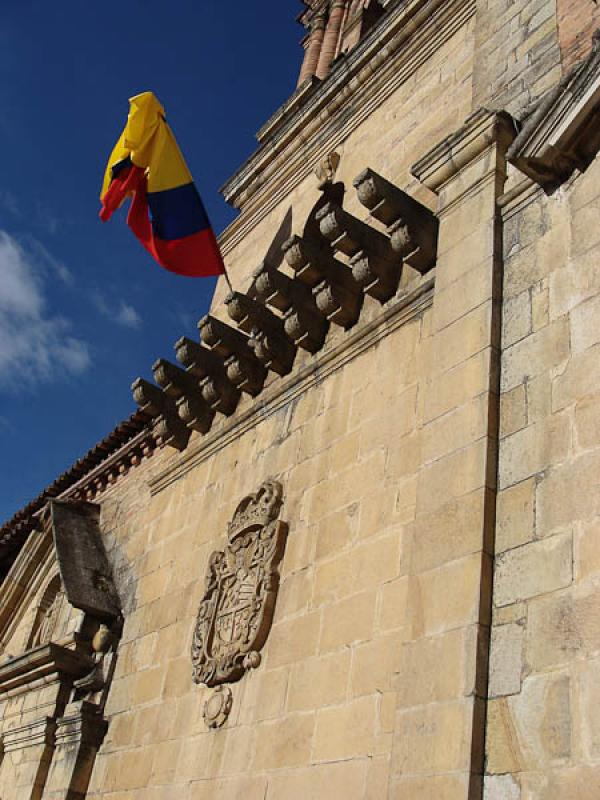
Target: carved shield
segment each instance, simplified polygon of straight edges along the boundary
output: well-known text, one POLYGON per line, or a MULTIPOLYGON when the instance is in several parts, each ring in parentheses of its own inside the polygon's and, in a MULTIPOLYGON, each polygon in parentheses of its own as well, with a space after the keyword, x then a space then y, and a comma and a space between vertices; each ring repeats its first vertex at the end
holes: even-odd
POLYGON ((282 487, 278 483, 270 481, 262 485, 258 492, 245 498, 239 505, 229 526, 227 548, 211 554, 207 572, 205 593, 199 609, 192 647, 193 676, 195 682, 204 684, 210 687, 239 680, 248 669, 257 667, 260 663, 260 651, 264 645, 271 627, 279 583, 278 567, 283 556, 287 534, 287 525, 278 518, 282 502, 282 487))

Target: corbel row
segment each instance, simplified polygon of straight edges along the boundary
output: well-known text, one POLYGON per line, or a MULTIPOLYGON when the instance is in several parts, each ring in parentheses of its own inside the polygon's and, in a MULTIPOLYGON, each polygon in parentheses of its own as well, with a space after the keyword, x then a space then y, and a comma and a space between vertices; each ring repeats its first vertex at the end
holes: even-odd
POLYGON ((319 232, 308 237, 295 235, 282 245, 283 257, 293 276, 264 261, 255 271, 248 293, 231 292, 225 301, 228 314, 235 327, 209 315, 198 322, 200 342, 183 337, 174 345, 178 366, 162 358, 152 366, 155 384, 140 378, 132 386, 134 399, 144 414, 152 420, 157 443, 185 450, 192 431, 207 434, 217 414, 232 416, 244 392, 254 398, 262 391, 269 371, 281 377, 291 372, 299 347, 314 355, 324 346, 331 324, 347 329, 358 323, 366 294, 383 304, 397 293, 404 261, 423 275, 435 265, 439 221, 432 212, 369 168, 354 181, 359 201, 369 212, 371 222, 359 220, 334 201, 326 202, 316 215, 319 232))

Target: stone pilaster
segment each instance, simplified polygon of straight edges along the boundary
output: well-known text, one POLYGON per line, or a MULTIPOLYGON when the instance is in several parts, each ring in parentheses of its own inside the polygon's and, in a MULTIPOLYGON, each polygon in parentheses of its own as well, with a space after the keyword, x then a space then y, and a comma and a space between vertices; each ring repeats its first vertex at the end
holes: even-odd
POLYGON ((413 526, 409 578, 412 586, 411 635, 404 645, 397 682, 398 698, 391 771, 392 796, 437 797, 471 800, 482 797, 483 749, 486 706, 496 474, 500 292, 500 225, 496 202, 503 189, 506 175, 505 154, 514 134, 509 116, 480 111, 457 133, 441 143, 412 169, 417 178, 438 195, 439 245, 431 329, 423 359, 426 383, 422 401, 422 464, 418 477, 416 518, 413 526))

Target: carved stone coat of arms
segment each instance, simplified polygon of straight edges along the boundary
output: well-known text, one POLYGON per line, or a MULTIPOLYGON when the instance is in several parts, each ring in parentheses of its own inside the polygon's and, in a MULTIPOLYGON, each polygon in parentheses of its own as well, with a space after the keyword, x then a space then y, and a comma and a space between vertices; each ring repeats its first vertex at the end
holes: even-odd
POLYGON ((239 680, 248 669, 259 667, 261 658, 260 651, 265 643, 271 627, 279 584, 278 568, 284 553, 288 527, 278 517, 282 502, 282 487, 276 481, 265 482, 256 494, 248 496, 239 504, 228 529, 228 542, 224 551, 214 552, 210 558, 206 578, 206 587, 197 618, 192 647, 193 676, 195 682, 211 687, 239 680))

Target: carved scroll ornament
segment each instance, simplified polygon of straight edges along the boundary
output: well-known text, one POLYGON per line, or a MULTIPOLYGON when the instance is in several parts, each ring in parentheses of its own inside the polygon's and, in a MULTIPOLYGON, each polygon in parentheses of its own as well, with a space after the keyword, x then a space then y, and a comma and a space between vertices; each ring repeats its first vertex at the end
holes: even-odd
POLYGON ((211 687, 238 681, 249 669, 258 667, 261 660, 260 651, 264 645, 271 627, 279 584, 279 566, 284 552, 288 527, 278 517, 282 502, 282 487, 278 482, 268 481, 262 485, 258 492, 245 498, 239 505, 229 526, 227 548, 211 555, 207 572, 205 593, 198 613, 192 646, 193 677, 195 682, 211 687))

